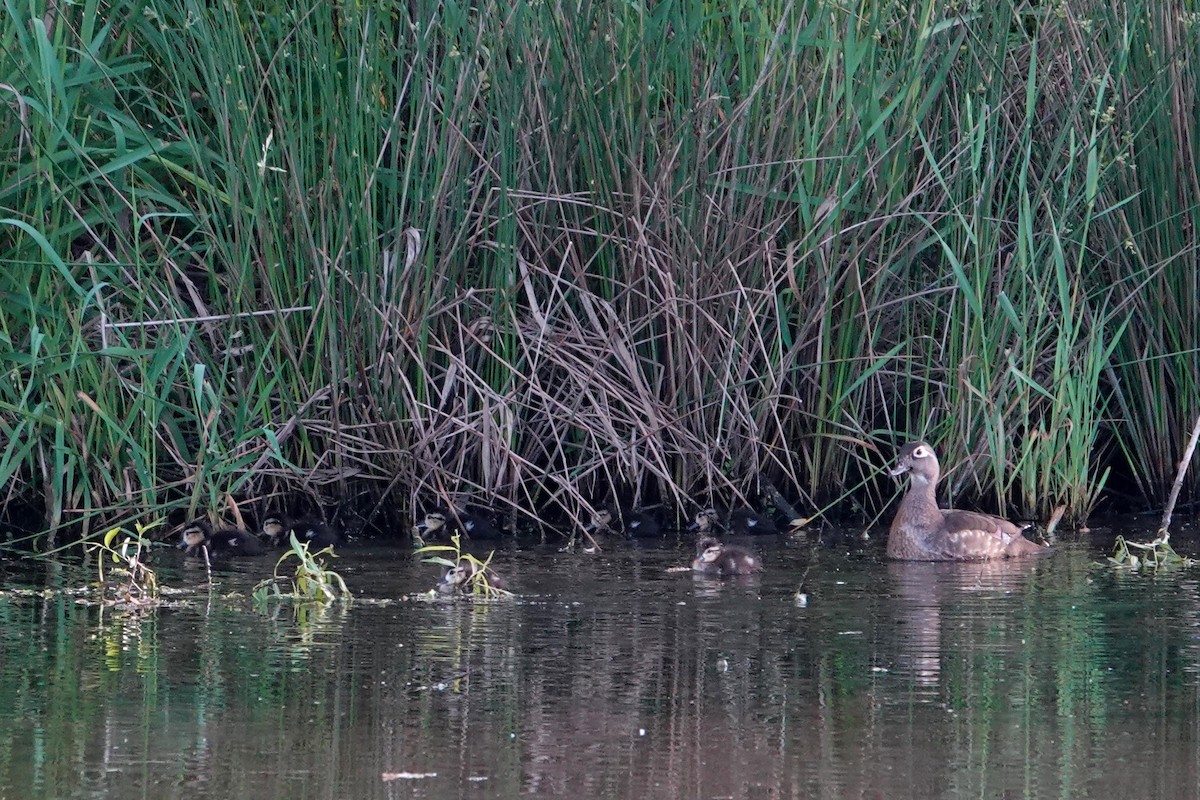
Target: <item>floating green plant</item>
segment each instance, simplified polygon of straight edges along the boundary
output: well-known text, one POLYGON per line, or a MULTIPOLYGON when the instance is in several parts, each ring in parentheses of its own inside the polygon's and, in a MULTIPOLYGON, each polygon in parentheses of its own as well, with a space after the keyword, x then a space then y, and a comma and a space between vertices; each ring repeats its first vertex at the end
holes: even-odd
POLYGON ((106 532, 101 541, 85 544, 88 551, 97 554, 96 564, 101 604, 128 609, 139 609, 157 606, 160 600, 160 591, 156 573, 142 561, 142 555, 149 542, 144 535, 160 523, 155 522, 148 525, 137 523, 135 532, 131 533, 119 527, 115 527, 106 532), (110 583, 106 580, 104 565, 109 559, 117 565, 110 574, 120 577, 118 581, 110 583), (117 541, 123 533, 125 538, 117 541))
POLYGON ((1148 543, 1131 542, 1122 536, 1117 536, 1114 546, 1113 554, 1107 560, 1114 565, 1131 569, 1147 568, 1154 569, 1173 567, 1189 567, 1195 564, 1195 560, 1178 554, 1169 544, 1169 537, 1161 536, 1148 543))
POLYGON ((350 600, 352 596, 341 576, 326 566, 322 556, 337 557, 331 546, 310 554, 307 542, 301 543, 292 532, 289 536, 290 547, 277 561, 272 577, 257 584, 251 594, 256 604, 265 605, 270 599, 286 599, 299 602, 330 603, 337 599, 350 600), (295 572, 291 576, 281 574, 281 569, 291 558, 296 560, 295 572), (281 589, 286 583, 290 583, 290 590, 281 589))
POLYGON ((415 550, 416 555, 439 552, 454 553, 453 559, 435 555, 423 558, 423 562, 437 564, 448 568, 436 588, 429 594, 466 595, 479 598, 492 599, 511 597, 512 593, 504 588, 504 580, 489 566, 495 551, 490 552, 484 561, 471 554, 462 552, 459 534, 451 535, 451 545, 427 545, 415 550))

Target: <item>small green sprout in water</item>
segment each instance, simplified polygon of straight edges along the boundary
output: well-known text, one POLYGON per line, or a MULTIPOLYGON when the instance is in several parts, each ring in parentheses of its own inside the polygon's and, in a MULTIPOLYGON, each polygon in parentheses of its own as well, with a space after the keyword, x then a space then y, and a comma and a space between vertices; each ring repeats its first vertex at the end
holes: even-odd
POLYGON ((1178 555, 1170 545, 1168 537, 1161 535, 1149 544, 1129 541, 1122 536, 1117 536, 1112 554, 1108 559, 1109 563, 1135 570, 1143 567, 1154 569, 1169 567, 1191 567, 1195 562, 1192 558, 1178 555))
POLYGON ((494 599, 512 597, 512 593, 506 590, 503 579, 489 566, 495 551, 490 552, 484 561, 469 553, 464 553, 461 549, 460 536, 456 533, 451 536, 451 545, 427 545, 415 550, 416 555, 438 552, 454 553, 453 559, 437 556, 424 557, 423 562, 436 564, 446 567, 447 571, 430 594, 465 595, 487 599, 494 599))
POLYGON ((156 573, 142 561, 143 550, 149 543, 144 535, 160 523, 156 522, 147 525, 136 523, 136 532, 131 533, 119 527, 113 528, 106 532, 101 541, 84 544, 86 548, 97 555, 98 582, 101 589, 101 604, 128 609, 141 609, 158 605, 160 592, 156 573), (109 559, 119 565, 112 570, 116 574, 122 576, 123 581, 109 586, 105 579, 104 563, 109 559), (124 539, 116 541, 124 533, 124 539))
POLYGON ((270 599, 289 599, 302 602, 330 603, 337 599, 350 599, 351 595, 344 581, 338 573, 326 567, 321 557, 326 555, 337 558, 331 546, 310 554, 307 542, 301 543, 292 531, 289 536, 290 548, 277 561, 272 577, 261 582, 253 589, 252 596, 256 603, 263 604, 270 599), (294 575, 289 577, 279 574, 284 563, 293 558, 297 561, 294 575), (290 580, 291 591, 281 591, 280 584, 290 580))

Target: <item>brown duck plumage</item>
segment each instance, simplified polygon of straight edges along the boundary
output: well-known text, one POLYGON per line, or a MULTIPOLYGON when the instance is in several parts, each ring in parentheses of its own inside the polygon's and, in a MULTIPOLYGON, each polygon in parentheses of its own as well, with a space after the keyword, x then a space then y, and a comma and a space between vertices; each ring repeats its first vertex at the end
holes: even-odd
POLYGON ((935 488, 940 475, 940 468, 934 449, 925 442, 908 443, 900 450, 896 466, 888 471, 892 477, 911 472, 910 485, 897 511, 889 532, 887 551, 888 557, 900 560, 949 561, 970 561, 1044 554, 1049 548, 1026 539, 1021 533, 1022 527, 1002 518, 977 512, 940 509, 936 503, 935 488))
POLYGON ((761 561, 755 556, 743 548, 732 545, 726 545, 711 537, 704 537, 697 542, 696 556, 692 563, 693 571, 708 575, 723 576, 759 574, 763 569, 761 561))

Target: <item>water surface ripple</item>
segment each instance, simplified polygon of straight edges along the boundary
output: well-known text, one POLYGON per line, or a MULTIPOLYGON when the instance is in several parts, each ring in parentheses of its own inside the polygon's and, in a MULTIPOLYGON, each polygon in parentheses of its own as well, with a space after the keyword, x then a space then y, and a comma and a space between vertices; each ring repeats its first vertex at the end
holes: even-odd
MULTIPOLYGON (((876 544, 853 550, 757 543, 769 568, 763 577, 721 582, 665 570, 688 560, 686 548, 667 541, 662 547, 615 548, 596 557, 514 549, 498 552, 494 562, 520 595, 514 601, 483 604, 403 599, 432 585, 438 573, 397 548, 347 546, 335 565, 361 599, 347 608, 255 611, 247 592, 273 560, 248 562, 218 573, 210 590, 203 569, 165 552, 157 564, 164 585, 187 590, 155 613, 139 617, 80 604, 64 591, 0 596, 0 800, 4 798, 449 798, 705 798, 1200 797, 1198 679, 1200 672, 1200 596, 1195 570, 1150 578, 1097 566, 1102 545, 1068 544, 1046 560, 967 565, 887 564, 876 544), (804 570, 805 606, 795 599, 804 570)), ((4 563, 5 588, 79 586, 91 577, 77 566, 26 573, 10 559, 4 563)))

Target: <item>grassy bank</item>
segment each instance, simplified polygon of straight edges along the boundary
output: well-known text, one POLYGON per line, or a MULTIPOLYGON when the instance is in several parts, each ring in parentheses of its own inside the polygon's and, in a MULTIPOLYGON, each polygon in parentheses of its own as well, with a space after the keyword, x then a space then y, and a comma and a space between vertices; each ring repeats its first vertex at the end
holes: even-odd
POLYGON ((301 492, 319 504, 348 496, 422 506, 461 491, 513 510, 551 507, 576 516, 614 489, 633 502, 758 496, 763 474, 804 512, 881 511, 895 487, 875 477, 898 441, 919 435, 941 444, 953 496, 1030 517, 1063 502, 1081 520, 1110 489, 1121 503, 1160 505, 1200 401, 1196 261, 1196 17, 1181 3, 998 5, 868 2, 855 13, 828 3, 519 4, 426 2, 282 7, 118 0, 109 6, 6 2, 2 26, 0 142, 11 142, 0 169, 0 357, 0 483, 12 497, 43 502, 53 522, 87 519, 110 510, 201 509, 301 492))

